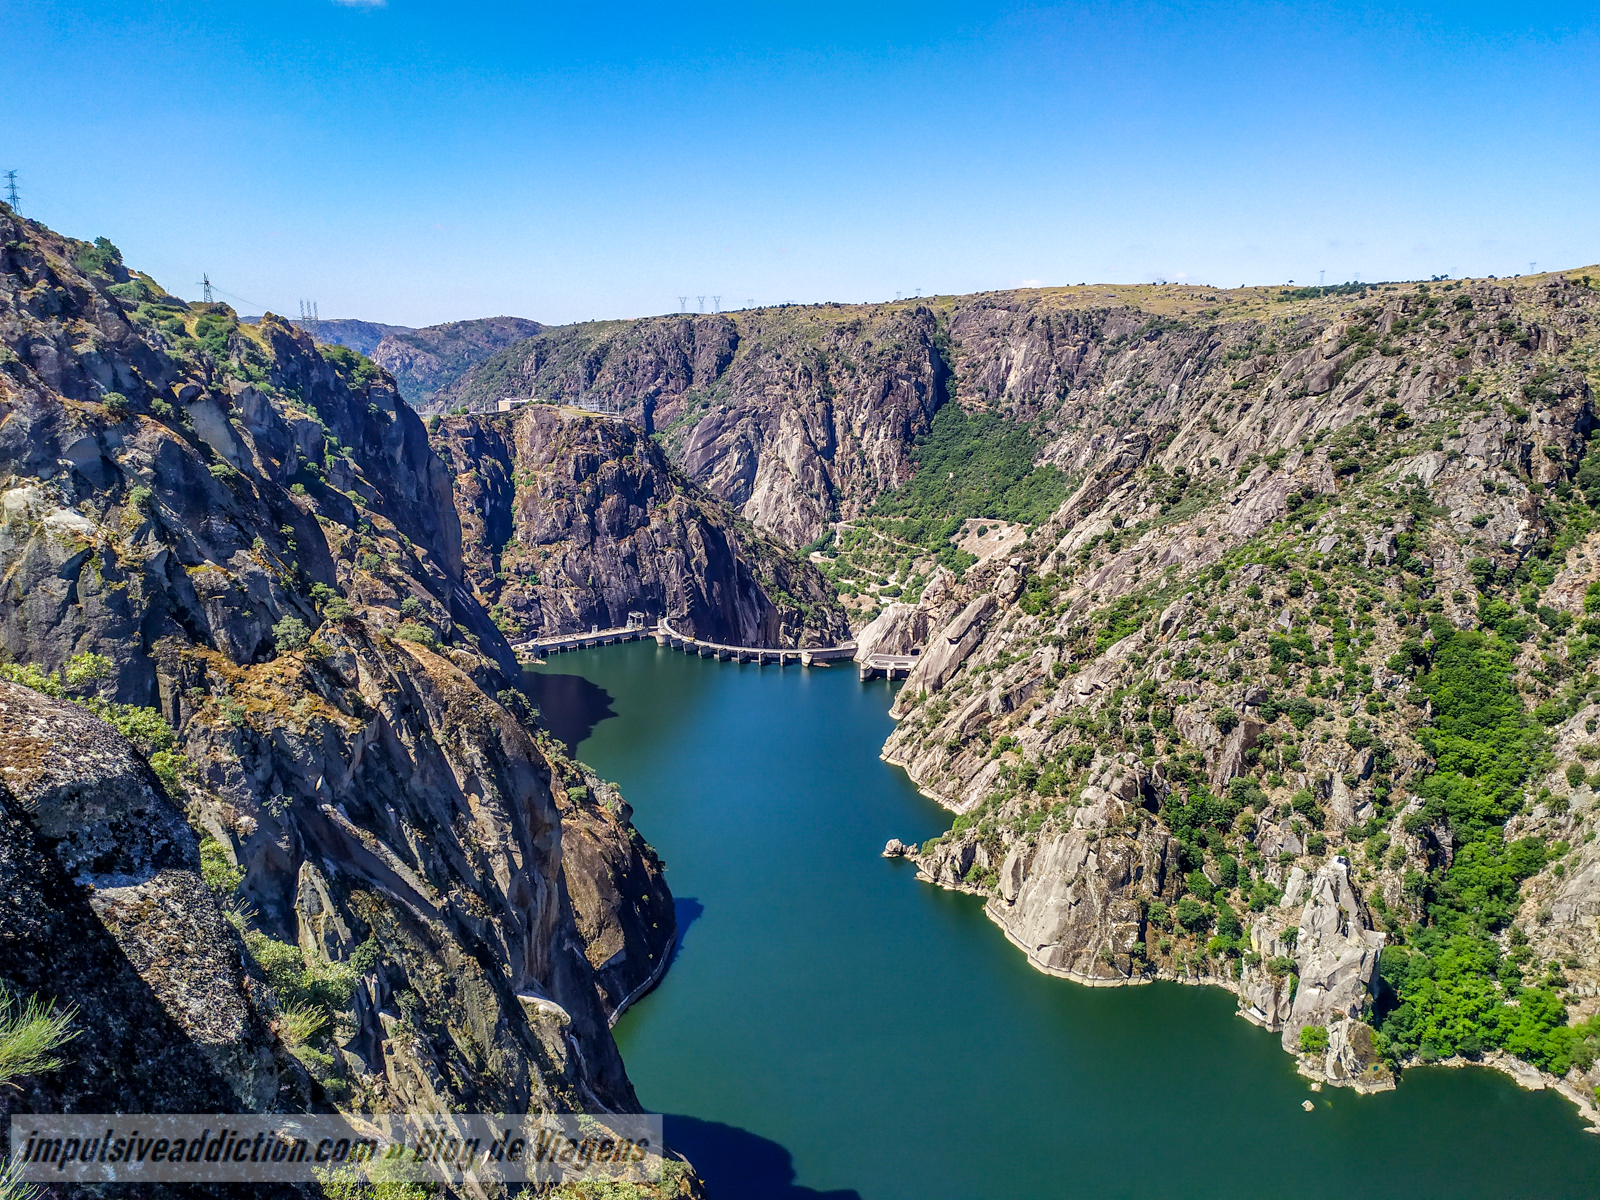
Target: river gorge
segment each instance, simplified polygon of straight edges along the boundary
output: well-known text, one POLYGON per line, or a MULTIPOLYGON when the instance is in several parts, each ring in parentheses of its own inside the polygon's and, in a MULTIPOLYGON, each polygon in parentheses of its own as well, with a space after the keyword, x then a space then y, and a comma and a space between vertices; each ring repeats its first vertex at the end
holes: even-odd
POLYGON ((948 815, 877 755, 890 728, 891 683, 860 683, 852 669, 781 670, 691 658, 644 642, 561 655, 530 671, 530 683, 582 759, 622 787, 642 830, 663 857, 679 908, 680 949, 662 984, 621 1018, 614 1032, 643 1104, 668 1114, 668 1138, 692 1159, 717 1197, 916 1197, 1345 1195, 1592 1196, 1600 1173, 1600 1139, 1586 1133, 1572 1105, 1553 1092, 1528 1092, 1490 1069, 1409 1069, 1397 1090, 1375 1096, 1309 1088, 1271 1034, 1240 1020, 1226 991, 1163 982, 1135 988, 1087 988, 1035 972, 983 914, 981 900, 917 883, 911 863, 879 857, 887 837, 921 841, 948 826, 948 815))

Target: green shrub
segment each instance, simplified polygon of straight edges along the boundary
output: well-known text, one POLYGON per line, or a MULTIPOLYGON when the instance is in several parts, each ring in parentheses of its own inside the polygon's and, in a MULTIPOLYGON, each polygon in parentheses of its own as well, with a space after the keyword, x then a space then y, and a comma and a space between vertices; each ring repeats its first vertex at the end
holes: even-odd
POLYGON ((42 1002, 36 997, 18 998, 0 982, 0 1088, 19 1078, 59 1069, 66 1061, 56 1053, 79 1034, 71 1027, 77 1011, 72 1006, 59 1010, 52 1002, 42 1002))
POLYGON ((73 260, 75 266, 86 274, 107 274, 113 267, 122 265, 122 256, 120 250, 105 237, 97 237, 91 245, 87 244, 77 251, 73 260))
POLYGON ((1175 915, 1178 923, 1191 933, 1200 932, 1209 926, 1211 919, 1211 911, 1208 906, 1188 895, 1179 898, 1175 907, 1175 915))
POLYGON ((119 420, 127 415, 130 405, 128 398, 120 392, 111 391, 104 393, 101 397, 101 403, 108 414, 119 420))
POLYGON ((397 638, 410 642, 423 645, 431 649, 438 649, 438 639, 431 629, 414 621, 408 620, 401 623, 395 634, 397 638))
POLYGON ((304 620, 290 614, 271 627, 278 652, 290 652, 304 648, 309 643, 310 631, 304 620))
POLYGON ((208 835, 201 838, 199 845, 202 877, 210 890, 225 898, 231 896, 243 880, 245 872, 231 862, 220 843, 214 838, 208 835))
POLYGON ((1323 1053, 1327 1050, 1329 1043, 1329 1036, 1326 1027, 1310 1025, 1301 1028, 1299 1042, 1301 1052, 1307 1054, 1316 1054, 1323 1053))

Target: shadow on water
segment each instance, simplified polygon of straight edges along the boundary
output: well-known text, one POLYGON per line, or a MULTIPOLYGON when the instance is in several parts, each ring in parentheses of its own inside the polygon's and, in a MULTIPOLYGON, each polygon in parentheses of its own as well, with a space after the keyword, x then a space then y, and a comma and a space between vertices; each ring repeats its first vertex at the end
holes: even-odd
POLYGON ((566 747, 569 754, 576 756, 577 748, 601 721, 617 716, 611 705, 613 698, 610 693, 581 675, 530 671, 523 672, 526 686, 539 711, 539 724, 566 747))
POLYGON ((682 949, 690 926, 704 914, 705 909, 698 899, 691 897, 674 897, 674 913, 676 925, 676 937, 668 957, 667 970, 675 963, 682 949))
POLYGON ((706 1183, 708 1195, 720 1200, 862 1200, 860 1193, 853 1189, 823 1192, 797 1185, 792 1155, 784 1146, 740 1128, 689 1116, 668 1114, 663 1121, 666 1144, 686 1156, 706 1183))

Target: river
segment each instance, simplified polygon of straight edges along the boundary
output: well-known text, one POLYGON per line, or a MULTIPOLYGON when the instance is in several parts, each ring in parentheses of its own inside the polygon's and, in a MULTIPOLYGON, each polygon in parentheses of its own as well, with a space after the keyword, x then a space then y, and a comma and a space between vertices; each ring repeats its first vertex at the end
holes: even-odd
POLYGON ((949 816, 877 756, 891 728, 889 683, 860 683, 852 665, 804 670, 705 661, 643 642, 560 655, 531 671, 555 733, 625 792, 640 830, 665 858, 682 930, 679 952, 661 985, 619 1020, 616 1036, 643 1105, 667 1115, 667 1136, 705 1175, 713 1199, 1140 1197, 1590 1197, 1600 1196, 1600 1137, 1585 1132, 1571 1104, 1552 1092, 1527 1092, 1490 1069, 1410 1069, 1395 1092, 1365 1097, 1334 1088, 1313 1094, 1274 1035, 1239 1019, 1231 993, 1174 984, 1094 989, 1036 973, 983 915, 981 901, 916 882, 912 864, 879 856, 889 836, 917 842, 948 827, 949 816))

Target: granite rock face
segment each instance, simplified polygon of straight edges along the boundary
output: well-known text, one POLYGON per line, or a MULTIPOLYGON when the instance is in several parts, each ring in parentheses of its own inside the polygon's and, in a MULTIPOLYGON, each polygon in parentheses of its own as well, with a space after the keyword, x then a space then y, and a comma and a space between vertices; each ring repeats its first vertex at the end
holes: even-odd
POLYGON ((622 626, 632 611, 667 617, 675 629, 709 641, 750 646, 829 645, 849 635, 843 612, 815 567, 735 516, 723 503, 684 477, 653 442, 631 424, 547 405, 526 405, 507 415, 439 417, 433 442, 454 470, 454 496, 464 532, 465 576, 482 605, 519 636, 540 636, 622 626))
POLYGON ((985 910, 1040 969, 1086 983, 1125 982, 1142 975, 1145 958, 1145 915, 1150 901, 1174 899, 1177 859, 1169 837, 1138 803, 1145 786, 1137 771, 1119 764, 1097 783, 1085 786, 1084 805, 1076 811, 1071 827, 1031 847, 1021 841, 1013 842, 1000 866, 996 892, 985 910))
POLYGON ((0 1092, 0 1111, 102 1111, 239 1112, 304 1107, 310 1100, 311 1081, 276 1040, 241 956, 238 942, 201 877, 196 835, 138 753, 110 726, 76 706, 0 680, 0 981, 8 991, 71 1007, 76 1036, 64 1048, 65 1068, 19 1080, 20 1091, 0 1092))
MULTIPOLYGON (((116 262, 94 265, 77 245, 0 208, 0 643, 9 659, 57 673, 79 654, 105 655, 110 674, 82 685, 112 703, 153 707, 176 734, 170 784, 188 826, 142 791, 150 772, 113 764, 128 785, 100 786, 103 755, 81 754, 87 788, 9 808, 4 852, 45 889, 9 927, 36 941, 57 920, 98 939, 119 988, 165 1018, 177 1054, 196 1064, 187 1112, 273 1102, 285 1086, 301 1086, 307 1103, 518 1111, 637 1107, 607 1024, 619 1006, 658 976, 676 932, 659 860, 629 824, 626 806, 534 729, 513 651, 469 586, 450 470, 430 447, 424 426, 380 369, 273 316, 241 326, 224 305, 188 305, 116 262), (218 868, 236 870, 247 941, 263 938, 314 973, 357 977, 348 1005, 332 1015, 322 1042, 278 1067, 258 1012, 228 990, 239 971, 236 940, 197 875, 192 828, 212 839, 218 868), (149 814, 145 844, 114 821, 108 796, 149 814), (179 968, 171 944, 185 931, 196 950, 179 968)), ((10 980, 65 1002, 100 1003, 85 961, 79 974, 10 980)), ((109 1062, 99 1095, 140 1082, 109 1062)))
MULTIPOLYGON (((924 842, 918 862, 930 880, 987 896, 989 912, 1036 964, 1092 983, 1171 978, 1224 985, 1239 994, 1242 1014, 1278 1032, 1312 1078, 1369 1090, 1393 1083, 1373 1028, 1395 1004, 1376 970, 1388 933, 1429 919, 1425 883, 1456 861, 1462 837, 1427 809, 1422 783, 1437 764, 1433 702, 1420 686, 1440 639, 1479 629, 1507 653, 1520 702, 1559 733, 1549 776, 1521 781, 1527 797, 1504 836, 1535 838, 1554 858, 1523 885, 1515 932, 1497 925, 1501 950, 1539 965, 1572 1022, 1597 1011, 1593 770, 1600 710, 1585 700, 1593 585, 1600 582, 1600 539, 1586 532, 1595 420, 1585 364, 1600 345, 1600 289, 1557 277, 1387 287, 1354 299, 1271 297, 1160 288, 1121 309, 1070 289, 940 304, 952 353, 954 402, 993 407, 1050 432, 1040 455, 1076 481, 1071 497, 998 560, 975 563, 940 602, 919 664, 896 698, 885 755, 958 816, 951 834, 924 842), (1112 760, 1144 781, 1118 810, 1101 797, 1112 760), (1324 1028, 1328 1046, 1301 1054, 1303 1029, 1324 1028), (1153 833, 1177 848, 1158 875, 1153 833)), ((1592 1077, 1577 1059, 1561 1089, 1593 1114, 1592 1077)))
POLYGON ((750 522, 792 547, 809 543, 825 531, 830 521, 859 514, 882 492, 907 481, 913 472, 912 446, 946 398, 950 367, 941 345, 938 320, 927 306, 884 306, 861 309, 825 305, 716 315, 666 317, 550 329, 481 363, 437 398, 440 405, 490 406, 500 397, 536 395, 542 399, 604 401, 649 432, 657 434, 687 475, 733 506, 750 522))
POLYGON ((1262 963, 1245 967, 1238 985, 1242 1016, 1269 1029, 1281 1030, 1284 1050, 1298 1054, 1302 1029, 1312 1025, 1326 1028, 1331 1042, 1320 1067, 1327 1081, 1374 1091, 1393 1086, 1392 1076, 1373 1047, 1371 1031, 1361 1019, 1377 995, 1379 955, 1387 938, 1371 928, 1371 919, 1352 885, 1348 860, 1335 856, 1309 875, 1298 865, 1291 870, 1278 911, 1251 923, 1250 942, 1262 963), (1292 960, 1294 985, 1279 963, 1292 960), (1284 935, 1292 927, 1294 938, 1284 935))
POLYGON ((875 653, 904 656, 920 652, 928 641, 929 623, 928 611, 919 604, 891 603, 857 633, 856 661, 864 661, 875 653))

